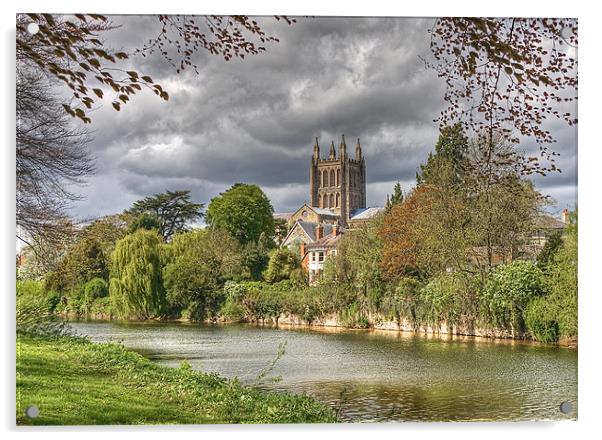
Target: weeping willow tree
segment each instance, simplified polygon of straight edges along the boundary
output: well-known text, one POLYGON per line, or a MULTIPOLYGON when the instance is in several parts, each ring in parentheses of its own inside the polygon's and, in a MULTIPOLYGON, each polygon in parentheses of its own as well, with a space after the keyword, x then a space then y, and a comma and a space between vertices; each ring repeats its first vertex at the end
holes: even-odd
POLYGON ((112 267, 110 283, 110 297, 116 315, 121 318, 136 319, 147 319, 160 316, 165 308, 165 294, 162 280, 161 263, 162 241, 159 235, 155 231, 139 230, 118 241, 112 256, 112 267))

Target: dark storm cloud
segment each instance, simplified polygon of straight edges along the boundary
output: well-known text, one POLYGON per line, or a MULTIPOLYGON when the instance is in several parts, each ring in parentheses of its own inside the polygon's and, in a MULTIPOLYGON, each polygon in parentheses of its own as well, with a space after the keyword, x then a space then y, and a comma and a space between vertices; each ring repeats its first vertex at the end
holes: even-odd
MULTIPOLYGON (((346 135, 348 150, 353 155, 356 138, 360 136, 367 163, 369 205, 382 205, 395 182, 399 180, 406 189, 411 186, 418 166, 433 147, 437 137, 437 125, 432 122, 442 107, 443 84, 432 71, 426 71, 419 56, 428 54, 430 19, 352 18, 300 18, 293 27, 266 17, 261 19, 267 31, 279 36, 280 43, 267 45, 267 53, 228 62, 204 52, 197 54, 198 75, 190 71, 178 75, 161 57, 132 58, 127 67, 151 76, 170 93, 170 101, 164 102, 148 92, 140 93, 118 113, 113 111, 109 101, 93 113, 94 141, 92 147, 98 162, 98 173, 83 190, 88 199, 75 207, 75 214, 84 217, 121 211, 138 198, 167 189, 190 189, 195 199, 205 203, 236 182, 256 183, 264 188, 277 211, 292 211, 308 197, 308 168, 314 137, 318 136, 323 156, 333 139, 338 147, 342 133, 346 135)), ((565 204, 573 202, 575 167, 573 130, 560 125, 552 125, 562 154, 558 162, 565 173, 538 182, 539 188, 548 189, 565 204)), ((114 47, 129 49, 140 46, 159 31, 156 17, 114 16, 113 22, 122 26, 112 32, 107 42, 114 47)))

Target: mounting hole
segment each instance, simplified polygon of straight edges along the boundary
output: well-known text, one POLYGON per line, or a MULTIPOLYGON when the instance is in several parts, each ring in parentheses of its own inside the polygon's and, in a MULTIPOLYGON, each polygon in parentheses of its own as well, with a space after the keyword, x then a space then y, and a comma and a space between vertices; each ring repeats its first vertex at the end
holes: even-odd
POLYGON ((565 401, 561 403, 559 408, 562 413, 564 414, 568 414, 572 411, 573 407, 570 401, 565 401))
POLYGON ((39 409, 37 406, 33 405, 26 407, 25 413, 26 417, 31 418, 37 418, 39 415, 39 409))
POLYGON ((32 35, 34 35, 39 32, 39 25, 36 23, 32 22, 27 25, 27 32, 32 35))

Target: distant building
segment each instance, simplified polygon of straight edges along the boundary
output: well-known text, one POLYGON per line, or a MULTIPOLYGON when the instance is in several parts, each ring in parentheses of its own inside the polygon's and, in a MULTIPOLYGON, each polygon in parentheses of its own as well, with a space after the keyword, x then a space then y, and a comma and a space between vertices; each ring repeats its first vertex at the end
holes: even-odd
POLYGON ((348 157, 346 142, 343 134, 339 147, 338 158, 333 141, 331 143, 328 157, 322 159, 317 137, 314 146, 310 166, 310 204, 305 203, 293 213, 278 213, 273 217, 287 220, 289 229, 288 233, 282 242, 281 247, 298 248, 303 266, 308 273, 310 284, 315 281, 323 269, 325 263, 330 256, 336 255, 336 247, 345 231, 370 220, 385 209, 381 207, 366 208, 366 165, 359 139, 357 141, 354 158, 348 157))

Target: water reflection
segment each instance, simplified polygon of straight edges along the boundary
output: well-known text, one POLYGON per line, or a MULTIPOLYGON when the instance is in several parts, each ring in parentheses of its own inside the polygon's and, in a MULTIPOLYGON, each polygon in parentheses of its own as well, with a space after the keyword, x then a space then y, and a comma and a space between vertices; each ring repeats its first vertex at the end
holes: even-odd
POLYGON ((287 351, 271 374, 283 377, 279 383, 264 383, 261 387, 305 393, 331 405, 343 421, 406 421, 575 419, 577 412, 577 352, 571 349, 516 341, 493 342, 487 339, 464 337, 440 338, 419 334, 380 331, 324 330, 281 328, 261 328, 250 326, 215 326, 156 323, 94 323, 72 323, 77 332, 90 336, 93 341, 118 341, 163 365, 178 366, 181 360, 187 360, 195 369, 238 378, 245 383, 254 383, 259 371, 274 358, 279 343, 287 340, 287 351), (559 403, 566 400, 573 402, 573 412, 564 416, 559 410, 559 403))

